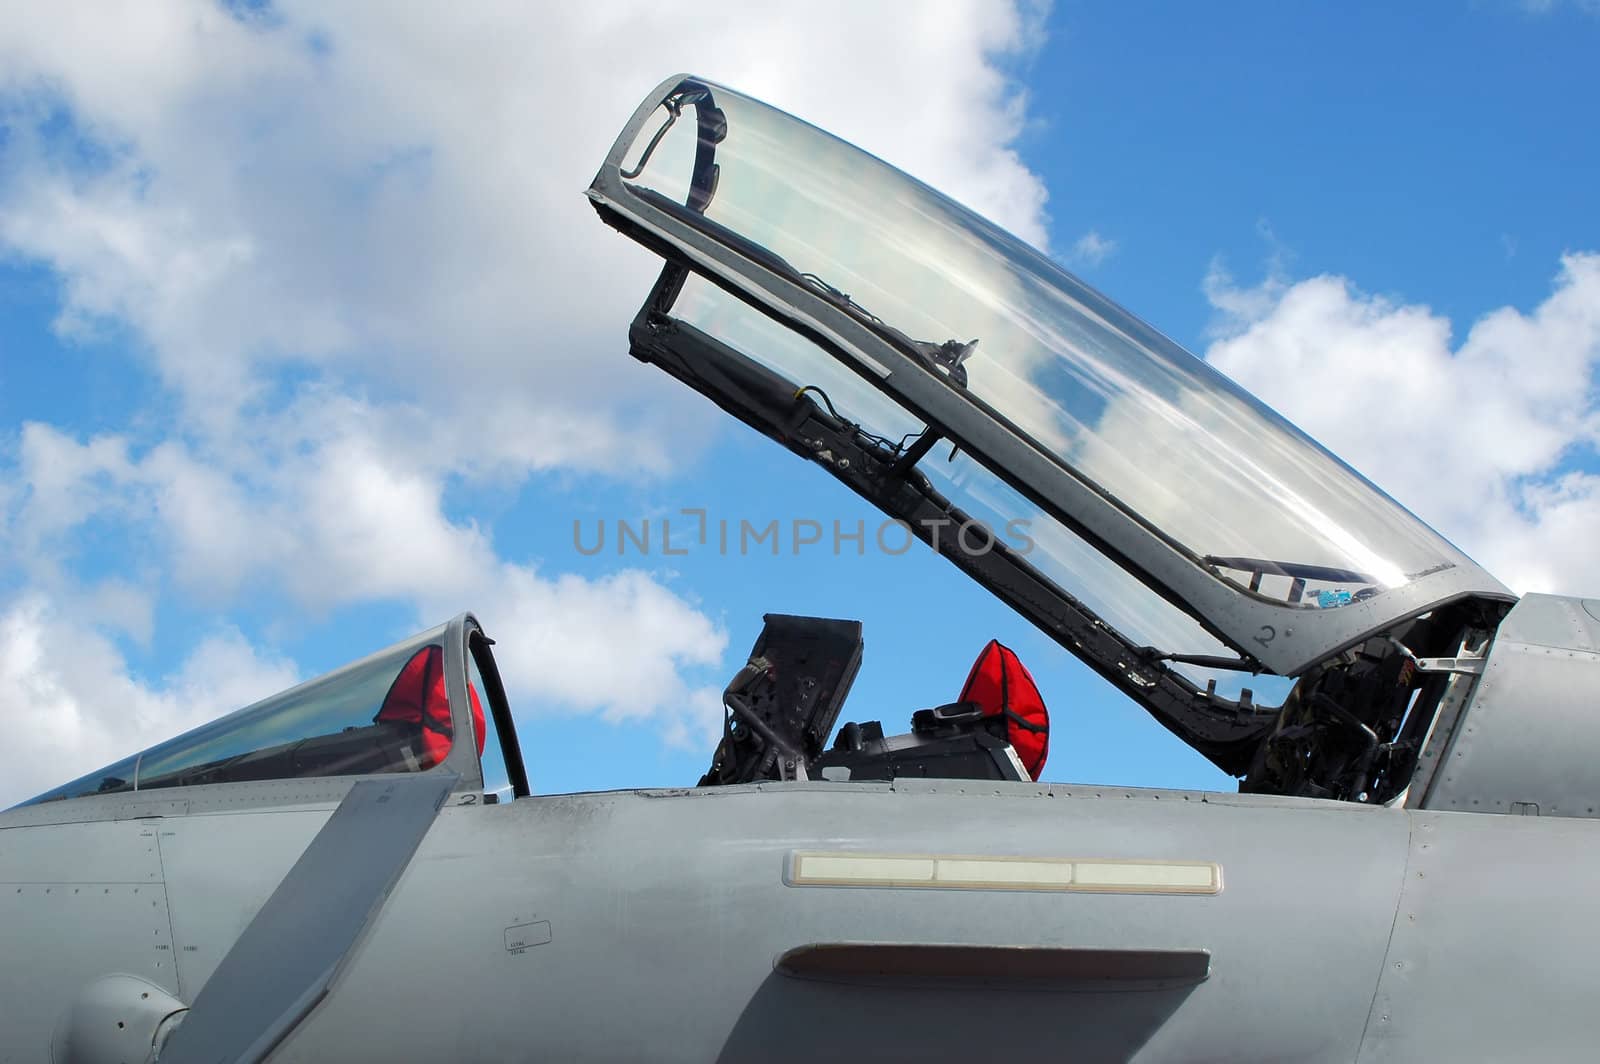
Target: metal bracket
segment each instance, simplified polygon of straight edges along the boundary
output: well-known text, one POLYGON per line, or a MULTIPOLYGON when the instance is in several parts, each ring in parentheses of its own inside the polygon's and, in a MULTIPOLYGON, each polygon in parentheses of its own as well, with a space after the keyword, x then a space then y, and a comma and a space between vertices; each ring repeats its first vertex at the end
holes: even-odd
POLYGON ((1480 676, 1484 671, 1485 656, 1433 657, 1417 657, 1404 643, 1391 635, 1386 641, 1407 659, 1418 672, 1440 674, 1448 673, 1480 676))
POLYGON ((1446 673, 1470 675, 1480 675, 1484 672, 1485 659, 1481 657, 1439 657, 1435 658, 1413 658, 1415 667, 1420 673, 1446 673))

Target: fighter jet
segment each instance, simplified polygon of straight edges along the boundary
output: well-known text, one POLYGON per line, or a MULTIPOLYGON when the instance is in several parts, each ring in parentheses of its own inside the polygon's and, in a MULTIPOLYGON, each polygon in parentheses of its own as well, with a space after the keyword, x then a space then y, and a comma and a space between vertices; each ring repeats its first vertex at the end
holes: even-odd
POLYGON ((0 1062, 517 1060, 603 1061, 964 1060, 1314 1061, 1591 1059, 1600 935, 1588 894, 1599 873, 1600 601, 1512 593, 1453 545, 1228 379, 1010 234, 857 148, 727 87, 679 75, 645 98, 587 191, 602 220, 664 261, 628 333, 629 350, 881 508, 890 527, 927 543, 1240 783, 1237 795, 1040 783, 1050 728, 1042 695, 1013 651, 991 644, 951 702, 839 723, 866 641, 856 621, 770 614, 725 694, 726 724, 703 777, 678 789, 532 796, 490 640, 470 614, 0 813, 0 1062))

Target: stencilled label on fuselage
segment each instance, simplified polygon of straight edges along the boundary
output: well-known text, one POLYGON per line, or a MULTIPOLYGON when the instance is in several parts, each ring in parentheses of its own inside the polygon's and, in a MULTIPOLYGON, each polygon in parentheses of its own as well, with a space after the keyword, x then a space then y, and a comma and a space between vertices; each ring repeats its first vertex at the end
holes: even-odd
POLYGON ((784 879, 791 886, 835 886, 889 888, 1216 895, 1222 890, 1222 867, 1215 862, 1076 858, 989 857, 961 855, 896 854, 796 851, 789 854, 784 879))

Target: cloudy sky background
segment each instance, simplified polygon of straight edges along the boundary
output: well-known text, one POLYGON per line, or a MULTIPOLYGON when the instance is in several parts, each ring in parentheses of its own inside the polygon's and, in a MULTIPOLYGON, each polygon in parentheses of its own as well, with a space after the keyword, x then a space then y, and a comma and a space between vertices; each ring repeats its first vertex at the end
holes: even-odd
POLYGON ((1223 15, 944 0, 926 5, 701 5, 687 15, 633 2, 534 13, 524 4, 456 6, 190 3, 0 7, 0 713, 10 755, 1 806, 470 608, 496 638, 537 791, 687 782, 704 770, 720 690, 771 610, 857 617, 867 621, 867 661, 846 715, 902 728, 912 709, 953 699, 972 657, 991 634, 1020 649, 1056 714, 1050 779, 1226 788, 1224 777, 935 557, 585 555, 573 547, 573 522, 658 517, 694 506, 731 519, 873 520, 853 498, 626 355, 625 327, 654 274, 654 259, 601 225, 580 194, 631 108, 665 75, 690 69, 743 89, 851 139, 1011 228, 1239 380, 1366 473, 1516 589, 1600 594, 1600 470, 1594 368, 1600 357, 1600 124, 1592 105, 1600 19, 1590 4, 1438 3, 1398 16, 1375 4, 1326 15, 1245 4, 1223 15))

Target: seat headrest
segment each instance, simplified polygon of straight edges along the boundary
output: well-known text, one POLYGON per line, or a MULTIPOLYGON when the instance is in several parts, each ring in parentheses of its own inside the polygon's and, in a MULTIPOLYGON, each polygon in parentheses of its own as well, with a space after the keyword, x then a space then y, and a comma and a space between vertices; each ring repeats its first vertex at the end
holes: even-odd
POLYGON ((957 700, 977 703, 987 717, 1004 717, 1008 738, 1023 766, 1034 781, 1040 777, 1048 755, 1048 713, 1036 683, 1013 651, 992 639, 980 653, 957 700))

